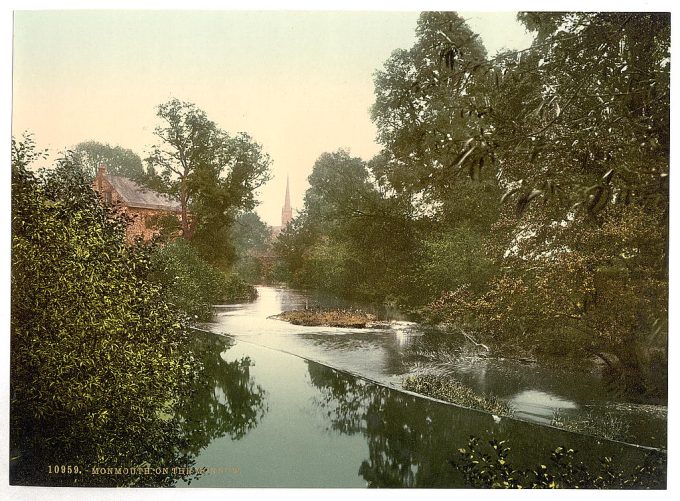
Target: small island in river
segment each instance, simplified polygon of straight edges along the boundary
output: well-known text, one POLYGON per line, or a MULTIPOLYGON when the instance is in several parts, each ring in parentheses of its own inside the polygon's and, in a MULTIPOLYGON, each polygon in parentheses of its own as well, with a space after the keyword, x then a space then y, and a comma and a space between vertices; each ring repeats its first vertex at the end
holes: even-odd
POLYGON ((310 326, 338 327, 345 328, 389 328, 389 322, 378 320, 376 316, 368 313, 357 310, 314 308, 316 309, 288 310, 272 317, 295 325, 310 326))

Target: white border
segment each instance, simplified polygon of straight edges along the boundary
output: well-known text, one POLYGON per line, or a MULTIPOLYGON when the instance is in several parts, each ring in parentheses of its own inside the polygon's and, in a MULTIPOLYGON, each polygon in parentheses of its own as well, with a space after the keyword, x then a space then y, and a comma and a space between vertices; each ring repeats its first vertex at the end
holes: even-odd
MULTIPOLYGON (((217 9, 253 10, 332 10, 387 11, 452 10, 471 11, 561 10, 612 11, 670 11, 675 18, 675 4, 670 1, 592 1, 574 0, 569 2, 541 1, 489 1, 395 0, 389 1, 355 0, 316 2, 308 0, 261 0, 237 1, 195 0, 191 2, 142 0, 96 1, 63 1, 8 0, 0 7, 0 99, 1 107, 0 128, 3 132, 0 150, 4 162, 0 171, 4 177, 0 187, 0 202, 2 206, 0 225, 1 248, 3 265, 0 269, 0 282, 3 286, 1 317, 3 321, 3 345, 0 349, 0 366, 3 372, 0 381, 0 465, 4 479, 0 480, 0 499, 33 500, 46 501, 68 499, 134 500, 151 498, 178 499, 197 498, 204 499, 249 498, 263 496, 287 499, 311 499, 319 497, 338 499, 384 496, 394 500, 411 499, 414 495, 446 499, 457 497, 522 496, 545 496, 589 498, 593 496, 622 499, 632 499, 641 496, 657 498, 680 492, 680 486, 677 456, 678 440, 675 428, 678 397, 676 364, 678 345, 674 338, 678 317, 673 308, 677 298, 674 261, 678 254, 677 236, 674 230, 678 217, 675 176, 671 174, 671 216, 670 263, 671 267, 669 337, 670 358, 669 363, 669 434, 668 491, 654 492, 624 491, 603 491, 519 492, 448 490, 410 492, 409 490, 369 491, 334 489, 320 491, 309 489, 153 489, 95 489, 21 488, 8 486, 8 408, 9 339, 10 241, 9 237, 10 183, 9 174, 11 119, 12 10, 93 9, 140 9, 159 10, 174 9, 208 10, 217 9)), ((672 64, 671 81, 671 100, 675 102, 678 72, 672 64)), ((678 31, 672 18, 672 44, 678 40, 678 31)), ((671 138, 675 132, 676 114, 672 108, 671 138)), ((671 152, 671 165, 674 172, 676 152, 671 152)))

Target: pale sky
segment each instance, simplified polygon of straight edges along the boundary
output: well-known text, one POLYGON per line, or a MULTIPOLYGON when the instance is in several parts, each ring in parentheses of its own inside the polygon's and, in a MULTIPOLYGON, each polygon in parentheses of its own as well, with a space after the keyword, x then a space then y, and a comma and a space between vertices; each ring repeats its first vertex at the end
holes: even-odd
MULTIPOLYGON (((18 11, 14 18, 13 135, 28 129, 34 133, 39 146, 49 148, 53 155, 82 141, 93 140, 132 149, 143 158, 154 140, 155 106, 173 97, 193 102, 222 128, 230 132, 247 131, 272 158, 273 179, 260 190, 258 213, 267 224, 279 225, 287 174, 290 178, 293 209, 302 209, 302 200, 314 162, 324 152, 344 148, 367 160, 379 151, 369 113, 373 98, 373 73, 382 66, 394 49, 412 47, 418 12, 399 12, 87 11, 18 11)), ((528 47, 532 39, 514 19, 515 13, 464 13, 472 29, 480 34, 490 55, 503 47, 513 49, 528 47)))

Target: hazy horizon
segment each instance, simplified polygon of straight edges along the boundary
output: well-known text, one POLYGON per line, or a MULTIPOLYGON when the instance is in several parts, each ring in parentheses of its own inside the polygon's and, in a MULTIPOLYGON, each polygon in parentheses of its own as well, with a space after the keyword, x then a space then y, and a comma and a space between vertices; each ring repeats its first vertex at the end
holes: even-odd
MULTIPOLYGON (((83 141, 92 140, 131 149, 143 158, 154 141, 155 107, 173 97, 193 102, 221 127, 231 133, 245 131, 258 141, 272 158, 272 180, 259 191, 258 215, 270 225, 279 225, 286 179, 289 174, 292 206, 299 211, 314 161, 324 152, 344 148, 367 160, 380 151, 368 110, 373 102, 373 75, 396 49, 411 47, 415 40, 415 29, 419 12, 145 11, 17 11, 14 18, 13 114, 12 133, 18 136, 25 130, 32 132, 39 147, 48 148, 52 156, 83 141)), ((515 49, 527 47, 532 39, 514 18, 516 13, 462 13, 472 29, 480 35, 490 55, 502 48, 515 49)))

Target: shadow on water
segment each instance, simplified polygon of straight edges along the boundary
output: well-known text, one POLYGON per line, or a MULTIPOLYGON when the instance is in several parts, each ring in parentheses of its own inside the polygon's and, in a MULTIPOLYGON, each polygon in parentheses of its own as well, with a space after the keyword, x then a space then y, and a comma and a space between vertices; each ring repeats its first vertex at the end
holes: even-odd
POLYGON ((311 382, 320 392, 313 400, 317 411, 328 418, 328 432, 364 436, 368 446, 368 457, 362 461, 358 471, 370 487, 467 487, 462 472, 451 464, 459 448, 465 446, 470 436, 508 440, 514 452, 515 464, 523 468, 535 467, 547 461, 552 450, 559 446, 574 448, 581 451, 583 464, 596 466, 603 457, 615 457, 621 470, 630 470, 647 454, 642 450, 620 444, 508 419, 497 422, 488 414, 441 404, 372 384, 313 362, 307 362, 311 382))
POLYGON ((194 389, 190 398, 181 403, 177 411, 181 421, 184 434, 189 444, 187 452, 194 455, 214 440, 227 436, 236 440, 241 438, 254 428, 267 412, 266 391, 254 382, 250 375, 251 360, 247 356, 227 363, 220 354, 232 346, 232 342, 226 338, 204 333, 196 332, 193 351, 203 364, 202 379, 194 389))

